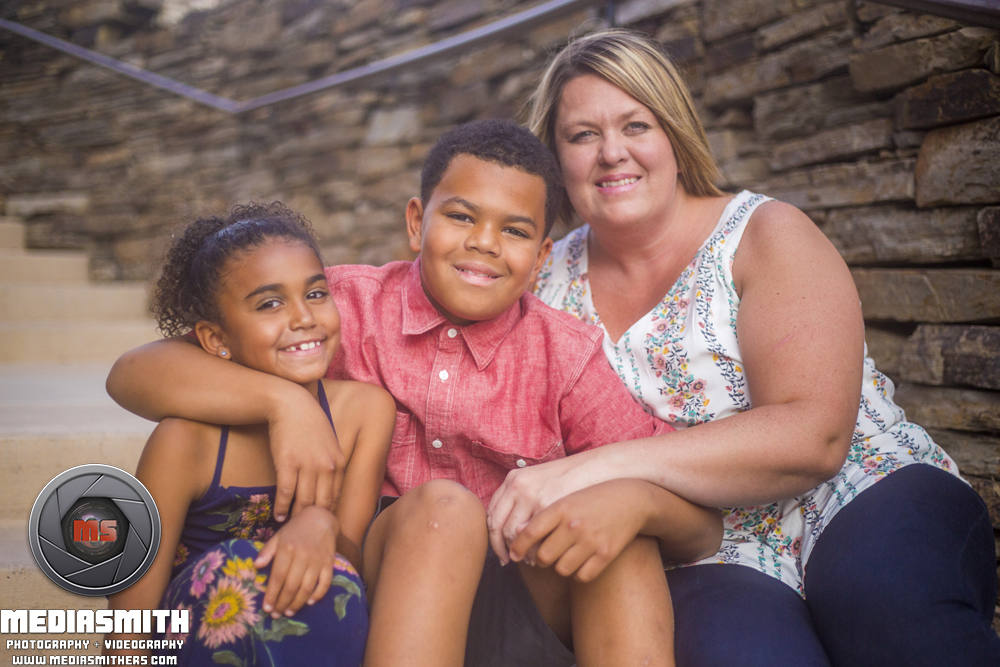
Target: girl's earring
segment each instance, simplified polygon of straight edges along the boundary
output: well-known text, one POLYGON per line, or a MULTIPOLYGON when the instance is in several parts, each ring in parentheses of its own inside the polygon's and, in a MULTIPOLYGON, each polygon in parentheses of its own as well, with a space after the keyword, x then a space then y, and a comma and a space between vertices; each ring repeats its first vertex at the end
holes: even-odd
POLYGON ((228 354, 228 351, 224 349, 220 351, 220 355, 225 358, 228 354))

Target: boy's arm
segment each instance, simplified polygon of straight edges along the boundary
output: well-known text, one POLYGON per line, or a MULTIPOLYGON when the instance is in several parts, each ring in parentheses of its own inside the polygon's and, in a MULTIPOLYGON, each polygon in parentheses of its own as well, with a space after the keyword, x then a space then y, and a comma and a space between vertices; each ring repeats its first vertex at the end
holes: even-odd
MULTIPOLYGON (((161 521, 161 538, 157 553, 149 569, 137 583, 118 593, 108 597, 109 609, 157 609, 168 584, 188 507, 204 490, 196 474, 177 474, 178 470, 197 470, 189 455, 198 456, 203 443, 199 441, 199 432, 205 426, 172 420, 160 424, 152 433, 139 462, 136 475, 153 496, 161 521)), ((149 650, 106 650, 107 655, 149 655, 149 650)), ((146 634, 115 635, 107 634, 105 639, 150 639, 146 634)))
POLYGON ((294 494, 296 512, 314 503, 329 509, 335 505, 343 478, 344 457, 323 411, 306 389, 287 380, 253 370, 208 354, 198 345, 181 337, 151 343, 127 352, 115 363, 107 380, 107 392, 123 407, 147 419, 157 420, 172 416, 208 423, 237 425, 267 422, 277 477, 278 489, 275 504, 275 517, 279 520, 286 518, 294 494))
POLYGON ((641 480, 620 479, 601 483, 566 496, 534 515, 510 546, 510 558, 515 561, 526 559, 531 563, 545 567, 553 565, 558 573, 586 582, 593 580, 612 562, 637 535, 648 535, 658 539, 662 556, 666 562, 690 562, 716 554, 721 544, 723 529, 720 511, 693 504, 660 487, 641 480))

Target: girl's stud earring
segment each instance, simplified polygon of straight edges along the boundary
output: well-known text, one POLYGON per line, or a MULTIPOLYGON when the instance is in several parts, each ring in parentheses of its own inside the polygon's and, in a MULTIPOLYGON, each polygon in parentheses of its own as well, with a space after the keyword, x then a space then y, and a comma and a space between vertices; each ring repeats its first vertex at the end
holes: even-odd
POLYGON ((227 355, 227 351, 225 350, 223 350, 220 352, 221 356, 225 357, 227 355))

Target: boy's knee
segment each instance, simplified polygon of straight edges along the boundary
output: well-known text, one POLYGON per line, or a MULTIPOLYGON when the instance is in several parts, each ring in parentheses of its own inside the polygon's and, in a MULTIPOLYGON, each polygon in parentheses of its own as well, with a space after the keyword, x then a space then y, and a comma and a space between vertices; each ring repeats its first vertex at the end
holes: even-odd
POLYGON ((484 507, 477 496, 463 486, 453 481, 437 479, 428 482, 412 490, 412 502, 407 503, 405 516, 398 517, 412 528, 419 527, 428 534, 439 534, 445 536, 460 537, 464 540, 486 541, 486 516, 484 507))

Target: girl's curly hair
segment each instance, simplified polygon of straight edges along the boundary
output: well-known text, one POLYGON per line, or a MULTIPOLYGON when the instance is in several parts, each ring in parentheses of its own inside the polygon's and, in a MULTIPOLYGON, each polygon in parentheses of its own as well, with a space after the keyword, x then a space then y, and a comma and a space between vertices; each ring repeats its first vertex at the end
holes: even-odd
POLYGON ((235 206, 227 217, 200 218, 189 224, 168 252, 154 292, 151 308, 161 333, 166 336, 182 335, 192 330, 199 321, 221 323, 221 317, 218 307, 218 294, 226 263, 236 255, 260 247, 275 238, 301 243, 314 251, 323 265, 323 260, 312 226, 305 218, 278 202, 265 205, 252 202, 246 206, 235 206))

